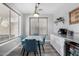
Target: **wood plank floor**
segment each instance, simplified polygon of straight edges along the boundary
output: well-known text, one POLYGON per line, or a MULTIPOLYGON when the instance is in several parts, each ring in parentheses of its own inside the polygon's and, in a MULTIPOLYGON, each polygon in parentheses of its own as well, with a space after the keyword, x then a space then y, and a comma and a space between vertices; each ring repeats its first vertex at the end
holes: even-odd
MULTIPOLYGON (((53 47, 50 46, 50 44, 46 43, 44 47, 45 48, 45 52, 42 51, 42 56, 60 56, 53 47)), ((21 46, 18 47, 7 56, 22 56, 21 53, 21 46)), ((29 56, 34 56, 34 54, 32 53, 30 53, 29 56)), ((39 56, 38 54, 37 56, 39 56)))

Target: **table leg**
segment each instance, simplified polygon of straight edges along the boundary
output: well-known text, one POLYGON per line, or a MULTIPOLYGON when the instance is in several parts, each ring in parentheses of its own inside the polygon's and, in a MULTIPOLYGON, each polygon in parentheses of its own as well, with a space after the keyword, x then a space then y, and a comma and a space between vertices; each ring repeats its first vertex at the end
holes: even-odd
POLYGON ((40 41, 38 41, 39 51, 41 57, 41 52, 40 41))

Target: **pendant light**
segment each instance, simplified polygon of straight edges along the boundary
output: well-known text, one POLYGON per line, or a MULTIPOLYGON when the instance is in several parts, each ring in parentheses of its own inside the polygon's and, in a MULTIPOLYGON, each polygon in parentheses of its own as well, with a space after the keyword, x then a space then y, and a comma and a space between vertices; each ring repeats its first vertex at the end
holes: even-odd
POLYGON ((38 8, 40 4, 41 3, 36 3, 35 6, 35 10, 33 16, 35 17, 39 17, 38 8))

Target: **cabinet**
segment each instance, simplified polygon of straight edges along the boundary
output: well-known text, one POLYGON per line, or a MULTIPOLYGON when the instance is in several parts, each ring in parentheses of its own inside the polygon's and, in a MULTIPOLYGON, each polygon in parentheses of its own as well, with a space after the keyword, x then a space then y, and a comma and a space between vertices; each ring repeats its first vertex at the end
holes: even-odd
POLYGON ((65 45, 64 41, 65 43, 65 38, 52 34, 51 36, 50 34, 50 44, 55 48, 58 53, 62 56, 64 55, 64 43, 65 45))

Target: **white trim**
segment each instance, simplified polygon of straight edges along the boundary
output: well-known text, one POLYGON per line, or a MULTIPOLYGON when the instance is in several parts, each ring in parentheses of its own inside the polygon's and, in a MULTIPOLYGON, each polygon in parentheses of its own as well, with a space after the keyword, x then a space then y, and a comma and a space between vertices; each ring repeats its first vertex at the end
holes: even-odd
POLYGON ((20 36, 13 38, 9 40, 7 41, 7 40, 3 41, 1 41, 6 43, 1 43, 0 46, 2 46, 6 44, 15 40, 17 40, 15 39, 19 37, 20 36), (8 42, 4 42, 6 41, 8 42))
POLYGON ((9 54, 14 50, 20 45, 20 43, 13 48, 3 55, 3 56, 7 56, 9 54))
POLYGON ((9 41, 4 43, 0 44, 0 46, 2 46, 12 41, 16 40, 17 39, 13 39, 9 41))

